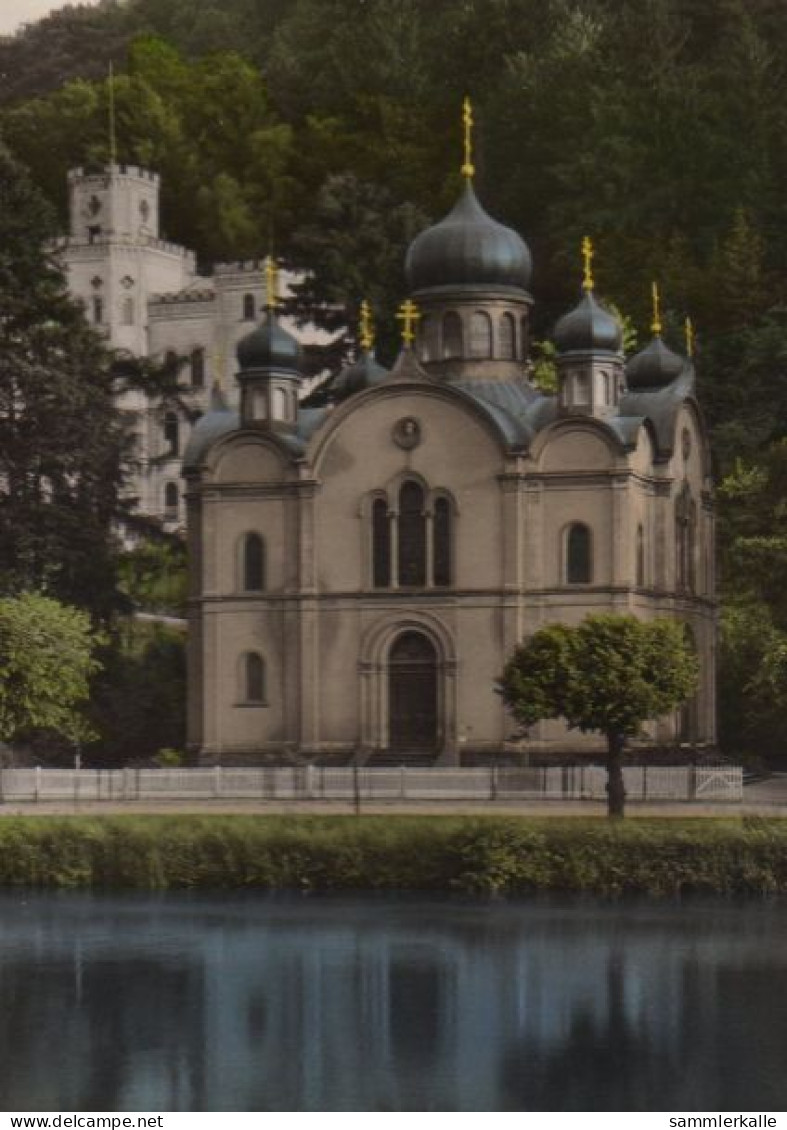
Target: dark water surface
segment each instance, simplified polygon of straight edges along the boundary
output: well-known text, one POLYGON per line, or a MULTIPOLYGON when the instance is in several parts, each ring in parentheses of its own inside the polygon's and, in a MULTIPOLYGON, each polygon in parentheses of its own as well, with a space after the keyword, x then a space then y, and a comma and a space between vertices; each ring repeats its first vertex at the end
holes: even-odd
POLYGON ((602 904, 578 900, 491 903, 414 897, 241 897, 34 895, 0 894, 0 1105, 4 1110, 335 1111, 786 1110, 787 1095, 787 903, 602 904))

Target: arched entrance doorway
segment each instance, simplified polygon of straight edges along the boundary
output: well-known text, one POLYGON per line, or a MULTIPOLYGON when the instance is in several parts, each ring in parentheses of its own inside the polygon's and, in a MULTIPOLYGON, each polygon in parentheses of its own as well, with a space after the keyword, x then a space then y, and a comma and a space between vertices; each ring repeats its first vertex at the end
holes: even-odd
POLYGON ((399 635, 392 645, 389 655, 389 747, 394 750, 435 750, 438 739, 438 701, 437 656, 433 643, 421 632, 410 630, 399 635))

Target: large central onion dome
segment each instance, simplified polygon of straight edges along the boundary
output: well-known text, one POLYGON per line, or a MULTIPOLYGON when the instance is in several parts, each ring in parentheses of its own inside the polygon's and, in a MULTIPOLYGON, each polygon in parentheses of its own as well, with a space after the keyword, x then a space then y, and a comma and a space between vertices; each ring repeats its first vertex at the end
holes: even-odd
POLYGON ((597 302, 591 289, 587 288, 577 306, 558 320, 554 331, 553 338, 559 353, 597 351, 620 353, 622 349, 622 330, 618 319, 597 302))
POLYGON ((435 288, 474 287, 512 288, 527 292, 532 274, 532 259, 529 249, 518 233, 495 220, 482 208, 468 180, 460 198, 452 210, 443 220, 419 234, 409 248, 404 269, 412 293, 435 288))
POLYGON ((239 341, 236 352, 241 371, 264 369, 272 369, 299 372, 300 368, 301 349, 297 339, 281 326, 272 310, 268 310, 262 323, 239 341))

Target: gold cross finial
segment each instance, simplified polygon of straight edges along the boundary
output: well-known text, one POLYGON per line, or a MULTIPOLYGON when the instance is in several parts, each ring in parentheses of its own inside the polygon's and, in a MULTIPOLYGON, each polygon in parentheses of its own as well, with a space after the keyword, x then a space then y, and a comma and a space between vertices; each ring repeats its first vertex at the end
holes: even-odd
POLYGON ((585 236, 582 241, 582 252, 584 264, 583 287, 586 290, 592 290, 594 286, 594 282, 592 270, 592 262, 595 252, 590 237, 585 236))
POLYGON ((652 283, 652 296, 653 318, 651 326, 652 333, 656 336, 661 335, 662 327, 660 309, 660 302, 658 285, 654 280, 652 283))
POLYGON ((471 102, 469 97, 465 97, 463 104, 464 146, 464 161, 461 170, 463 176, 471 180, 474 175, 475 169, 472 160, 472 133, 474 122, 471 102))
POLYGON ((693 358, 694 352, 695 333, 691 318, 688 315, 685 320, 685 335, 686 351, 687 355, 690 359, 693 358))
POLYGON ((399 311, 396 316, 402 323, 402 338, 405 348, 409 348, 415 339, 415 326, 421 315, 412 299, 408 299, 401 304, 399 311))
POLYGON ((374 331, 371 307, 367 300, 362 300, 360 308, 359 339, 361 347, 364 351, 370 351, 374 345, 374 331))
POLYGON ((278 268, 273 256, 267 255, 265 262, 266 300, 266 305, 269 310, 275 310, 278 304, 278 268))

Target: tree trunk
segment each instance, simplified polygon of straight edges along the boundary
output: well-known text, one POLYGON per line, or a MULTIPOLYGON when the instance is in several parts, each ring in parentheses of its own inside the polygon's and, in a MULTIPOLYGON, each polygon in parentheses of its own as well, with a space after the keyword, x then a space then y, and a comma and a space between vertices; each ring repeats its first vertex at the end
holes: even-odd
POLYGON ((623 778, 622 763, 625 744, 625 736, 617 732, 608 732, 607 737, 608 743, 607 766, 608 778, 606 787, 608 799, 608 817, 613 818, 623 818, 626 794, 623 778))

